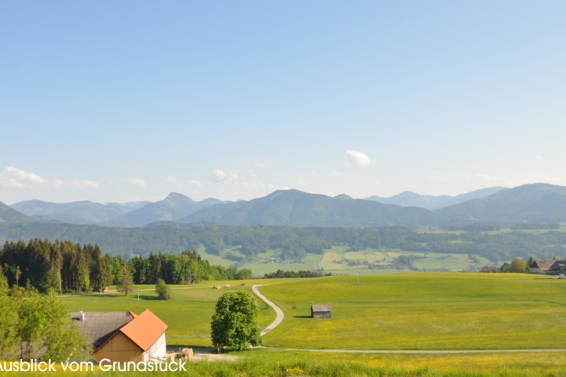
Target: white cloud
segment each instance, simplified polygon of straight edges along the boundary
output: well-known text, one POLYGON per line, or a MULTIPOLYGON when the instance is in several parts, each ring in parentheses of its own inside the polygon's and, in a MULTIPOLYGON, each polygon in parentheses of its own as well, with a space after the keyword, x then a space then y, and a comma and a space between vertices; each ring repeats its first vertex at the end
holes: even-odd
POLYGON ((139 178, 131 177, 126 181, 131 185, 134 186, 144 187, 148 185, 147 184, 145 180, 139 178))
POLYGON ((16 188, 30 189, 51 187, 54 188, 64 188, 68 187, 92 189, 96 189, 100 187, 100 184, 94 181, 85 179, 81 180, 63 180, 58 178, 48 179, 44 178, 33 172, 29 172, 13 167, 5 167, 0 173, 0 186, 16 188))
POLYGON ((273 165, 272 161, 268 160, 252 160, 252 163, 254 167, 260 169, 264 169, 272 166, 273 165))
POLYGON ((357 167, 362 168, 366 168, 374 165, 378 162, 376 160, 369 157, 365 154, 359 151, 351 150, 346 151, 348 162, 345 167, 351 168, 355 168, 357 167))
POLYGON ((12 167, 5 167, 0 173, 0 184, 5 187, 22 188, 32 188, 35 186, 44 184, 47 181, 33 172, 27 172, 23 170, 12 167))
POLYGON ((219 169, 214 169, 210 178, 211 181, 215 183, 219 183, 224 182, 229 180, 230 178, 234 179, 238 178, 233 174, 231 174, 226 171, 219 169))
POLYGON ((333 169, 327 174, 333 177, 337 177, 339 178, 344 177, 344 174, 334 169, 333 169))

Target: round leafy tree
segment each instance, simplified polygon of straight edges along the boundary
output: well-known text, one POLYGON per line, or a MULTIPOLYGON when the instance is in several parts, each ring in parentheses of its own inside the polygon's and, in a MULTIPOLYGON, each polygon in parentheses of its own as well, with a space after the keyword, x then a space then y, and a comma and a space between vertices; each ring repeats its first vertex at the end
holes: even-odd
POLYGON ((216 311, 212 318, 211 327, 212 331, 211 336, 213 345, 220 351, 236 351, 248 349, 251 346, 256 346, 261 343, 259 327, 257 323, 258 307, 256 300, 251 294, 245 292, 233 291, 224 294, 219 298, 216 307, 216 311))
POLYGON ((170 291, 169 287, 165 282, 164 280, 160 278, 157 283, 155 287, 155 291, 158 295, 159 300, 169 300, 170 298, 170 291))

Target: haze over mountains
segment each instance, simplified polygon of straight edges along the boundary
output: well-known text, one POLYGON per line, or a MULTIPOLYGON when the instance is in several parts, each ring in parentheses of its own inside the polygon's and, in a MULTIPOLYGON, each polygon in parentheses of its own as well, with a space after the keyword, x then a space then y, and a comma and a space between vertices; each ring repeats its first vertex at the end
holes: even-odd
POLYGON ((54 220, 68 223, 79 224, 103 224, 123 215, 145 206, 150 202, 113 203, 105 204, 96 203, 88 201, 82 201, 67 203, 53 203, 36 200, 31 200, 13 204, 12 208, 28 216, 44 220, 54 220))
POLYGON ((421 195, 410 191, 406 191, 391 197, 372 196, 366 199, 386 204, 393 204, 403 206, 412 206, 419 207, 431 210, 434 210, 461 203, 473 199, 486 197, 504 189, 503 187, 490 187, 458 195, 453 197, 446 195, 439 196, 421 195))
POLYGON ((215 199, 195 201, 179 193, 172 193, 162 200, 154 203, 146 202, 100 204, 86 201, 61 204, 33 200, 17 203, 10 207, 0 204, 0 222, 9 223, 40 222, 58 222, 74 224, 126 227, 141 227, 156 223, 163 224, 217 223, 229 225, 269 225, 339 227, 367 227, 400 226, 410 227, 457 226, 481 222, 503 224, 522 222, 543 223, 555 223, 566 221, 566 187, 543 184, 529 184, 510 189, 492 187, 452 197, 446 196, 426 196, 405 192, 390 198, 373 197, 366 199, 354 199, 346 195, 332 197, 293 190, 280 190, 264 197, 247 201, 225 202, 215 199), (433 211, 426 208, 442 207, 433 211), (379 203, 383 201, 396 204, 379 203))

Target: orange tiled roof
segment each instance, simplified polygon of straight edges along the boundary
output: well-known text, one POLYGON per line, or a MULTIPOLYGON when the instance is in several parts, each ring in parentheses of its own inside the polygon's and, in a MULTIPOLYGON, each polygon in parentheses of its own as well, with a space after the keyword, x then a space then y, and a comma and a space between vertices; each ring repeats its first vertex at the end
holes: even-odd
POLYGON ((146 351, 151 347, 168 328, 169 327, 148 309, 121 328, 120 331, 142 349, 146 351))

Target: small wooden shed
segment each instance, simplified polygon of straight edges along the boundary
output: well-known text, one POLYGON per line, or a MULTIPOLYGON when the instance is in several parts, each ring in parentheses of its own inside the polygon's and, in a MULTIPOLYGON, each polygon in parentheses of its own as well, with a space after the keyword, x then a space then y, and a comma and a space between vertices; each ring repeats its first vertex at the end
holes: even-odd
POLYGON ((325 304, 319 304, 315 305, 311 305, 311 317, 314 318, 331 318, 332 316, 332 310, 331 305, 325 304))

